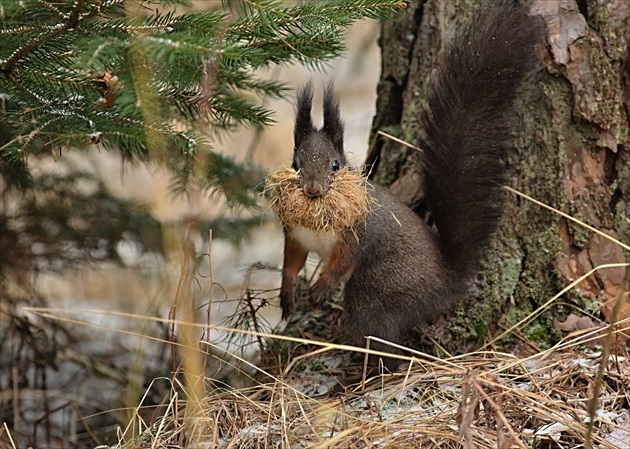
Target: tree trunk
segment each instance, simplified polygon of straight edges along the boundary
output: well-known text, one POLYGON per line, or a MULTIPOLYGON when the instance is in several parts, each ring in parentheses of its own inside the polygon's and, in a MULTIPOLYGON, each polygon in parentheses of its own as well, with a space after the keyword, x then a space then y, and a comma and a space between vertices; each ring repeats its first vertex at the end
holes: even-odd
MULTIPOLYGON (((515 150, 505 158, 513 172, 512 187, 586 223, 614 238, 630 244, 630 143, 628 129, 630 102, 630 3, 625 0, 534 0, 531 13, 543 16, 547 25, 546 48, 540 50, 541 68, 529 81, 516 107, 521 111, 522 128, 515 140, 515 150)), ((601 304, 614 298, 623 279, 624 268, 601 269, 549 305, 544 305, 570 283, 599 265, 625 262, 627 256, 619 245, 513 193, 507 193, 506 212, 496 239, 489 251, 485 270, 478 278, 478 290, 458 307, 444 329, 440 329, 440 345, 448 351, 461 352, 496 337, 541 307, 541 313, 509 334, 511 338, 525 338, 542 349, 557 341, 568 328, 557 325, 569 315, 606 318, 608 308, 600 309, 601 304)), ((413 144, 419 126, 418 122, 431 72, 457 27, 465 26, 478 1, 413 0, 397 22, 384 22, 382 32, 382 73, 378 88, 377 114, 373 123, 373 136, 379 129, 413 144)), ((418 212, 422 209, 417 162, 421 156, 418 152, 381 137, 369 152, 367 163, 372 166, 371 177, 393 190, 418 212)))

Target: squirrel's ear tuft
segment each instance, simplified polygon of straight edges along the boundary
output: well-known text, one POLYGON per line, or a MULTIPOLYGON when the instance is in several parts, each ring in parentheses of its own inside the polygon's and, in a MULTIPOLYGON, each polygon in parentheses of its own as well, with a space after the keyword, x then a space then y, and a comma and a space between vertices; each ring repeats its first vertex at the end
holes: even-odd
POLYGON ((323 131, 330 140, 337 151, 343 154, 344 129, 344 125, 340 115, 339 102, 338 94, 335 90, 332 81, 326 87, 324 94, 323 104, 324 120, 323 131))
POLYGON ((297 97, 297 105, 294 130, 294 148, 297 149, 300 145, 303 139, 313 132, 314 128, 312 122, 311 114, 313 91, 312 81, 308 81, 298 92, 297 97))

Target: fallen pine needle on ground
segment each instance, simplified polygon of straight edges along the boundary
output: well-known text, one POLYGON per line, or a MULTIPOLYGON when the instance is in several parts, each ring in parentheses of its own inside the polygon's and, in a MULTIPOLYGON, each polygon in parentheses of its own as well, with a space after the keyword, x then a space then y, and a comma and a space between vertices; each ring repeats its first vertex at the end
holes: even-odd
MULTIPOLYGON (((203 402, 203 412, 188 423, 183 416, 185 398, 170 402, 171 406, 138 437, 111 447, 118 449, 145 447, 166 448, 351 448, 567 448, 584 447, 589 420, 588 403, 599 368, 601 352, 573 344, 521 358, 511 354, 491 351, 474 353, 443 360, 432 358, 414 360, 407 372, 371 377, 359 386, 332 393, 330 387, 335 384, 335 358, 328 354, 318 361, 319 370, 300 364, 286 376, 245 389, 231 389, 214 385, 203 402)), ((602 380, 591 446, 601 448, 628 448, 630 444, 630 363, 627 351, 621 349, 609 356, 607 368, 602 380)))

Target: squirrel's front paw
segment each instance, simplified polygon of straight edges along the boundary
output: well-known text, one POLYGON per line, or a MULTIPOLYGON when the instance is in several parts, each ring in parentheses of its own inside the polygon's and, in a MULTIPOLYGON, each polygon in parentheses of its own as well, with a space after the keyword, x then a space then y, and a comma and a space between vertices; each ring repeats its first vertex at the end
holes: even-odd
POLYGON ((286 321, 290 318, 295 311, 296 305, 294 298, 294 294, 291 292, 287 293, 282 291, 280 295, 280 300, 282 311, 282 319, 286 321))
POLYGON ((332 296, 333 292, 329 285, 318 281, 310 288, 309 293, 309 298, 312 305, 319 306, 329 300, 332 296))

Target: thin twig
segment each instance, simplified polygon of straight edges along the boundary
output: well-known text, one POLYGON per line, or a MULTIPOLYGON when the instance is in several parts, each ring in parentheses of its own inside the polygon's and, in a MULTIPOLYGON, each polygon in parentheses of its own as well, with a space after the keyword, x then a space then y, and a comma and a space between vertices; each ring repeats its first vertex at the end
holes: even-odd
POLYGON ((627 266, 623 283, 619 288, 611 314, 609 316, 609 323, 605 341, 602 350, 601 358, 597 376, 593 383, 592 394, 589 403, 588 410, 589 420, 584 445, 586 449, 592 449, 592 441, 595 422, 598 406, 600 390, 603 383, 604 373, 607 369, 611 347, 612 347, 619 313, 630 279, 630 270, 627 266))
POLYGON ((255 332, 257 333, 256 338, 261 356, 264 352, 264 345, 263 338, 259 335, 262 331, 257 318, 257 310, 253 304, 253 298, 251 294, 250 282, 251 282, 252 267, 250 266, 246 274, 244 282, 244 293, 241 293, 241 297, 245 296, 245 301, 251 318, 251 322, 255 332))
MULTIPOLYGON (((209 280, 210 284, 209 293, 209 297, 206 315, 206 321, 205 338, 206 342, 210 343, 211 329, 211 325, 212 311, 211 311, 213 299, 214 279, 213 271, 212 250, 213 237, 212 228, 208 232, 208 249, 209 271, 209 280)), ((204 372, 206 372, 207 365, 208 361, 208 354, 204 351, 204 372)))

